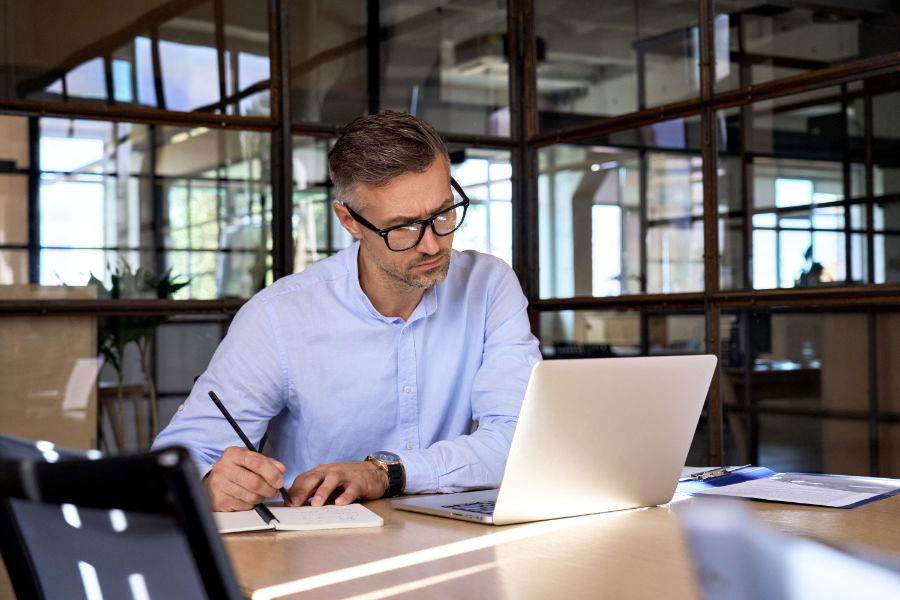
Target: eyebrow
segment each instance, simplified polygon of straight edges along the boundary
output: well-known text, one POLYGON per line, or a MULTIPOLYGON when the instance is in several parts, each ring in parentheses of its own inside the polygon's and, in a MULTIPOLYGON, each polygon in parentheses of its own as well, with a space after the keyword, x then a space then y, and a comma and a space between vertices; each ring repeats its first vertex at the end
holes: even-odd
MULTIPOLYGON (((397 216, 388 222, 385 228, 388 228, 396 225, 400 225, 414 221, 420 220, 424 217, 412 216, 397 216)), ((437 210, 430 214, 429 217, 442 211, 448 208, 454 204, 454 196, 452 195, 446 199, 437 210)))

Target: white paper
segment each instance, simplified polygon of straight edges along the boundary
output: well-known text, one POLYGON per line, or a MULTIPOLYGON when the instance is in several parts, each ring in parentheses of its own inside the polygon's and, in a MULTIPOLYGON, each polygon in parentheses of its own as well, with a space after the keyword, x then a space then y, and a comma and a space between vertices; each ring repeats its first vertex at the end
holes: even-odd
POLYGON ((218 529, 220 533, 231 533, 272 529, 274 528, 265 523, 255 510, 248 511, 228 512, 214 512, 213 515, 218 529))
POLYGON ((359 504, 351 504, 343 506, 329 505, 321 507, 268 507, 275 518, 274 527, 266 524, 255 510, 232 512, 213 512, 214 518, 220 533, 232 533, 273 529, 295 531, 348 528, 376 527, 385 525, 383 519, 375 513, 359 504))
POLYGON ((769 478, 746 481, 721 487, 707 489, 694 493, 698 495, 707 495, 739 497, 833 507, 842 507, 877 496, 883 491, 869 492, 850 491, 846 489, 836 489, 822 486, 793 483, 789 480, 769 478))
POLYGON ((305 506, 297 507, 270 507, 271 511, 278 521, 275 529, 282 530, 309 530, 347 528, 374 527, 383 526, 384 522, 382 518, 370 510, 359 504, 351 504, 343 506, 329 505, 318 507, 305 506))

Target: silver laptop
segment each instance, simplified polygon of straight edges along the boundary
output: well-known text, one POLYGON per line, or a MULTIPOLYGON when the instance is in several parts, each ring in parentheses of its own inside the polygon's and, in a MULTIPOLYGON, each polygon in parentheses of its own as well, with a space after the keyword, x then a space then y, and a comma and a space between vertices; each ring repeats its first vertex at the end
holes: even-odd
POLYGON ((529 381, 500 488, 496 489, 393 500, 394 508, 497 525, 549 519, 663 504, 671 499, 684 464, 716 363, 714 355, 560 360, 543 361, 535 365, 529 381))

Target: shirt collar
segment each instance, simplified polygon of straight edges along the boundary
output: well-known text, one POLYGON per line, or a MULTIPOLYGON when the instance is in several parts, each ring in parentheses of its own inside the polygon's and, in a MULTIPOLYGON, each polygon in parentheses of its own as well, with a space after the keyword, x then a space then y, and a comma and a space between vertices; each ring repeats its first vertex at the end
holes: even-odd
MULTIPOLYGON (((358 262, 360 241, 355 241, 345 252, 346 265, 349 275, 349 284, 353 293, 365 311, 372 317, 388 323, 399 323, 404 321, 398 317, 387 317, 381 314, 374 306, 369 298, 362 289, 359 280, 358 262)), ((418 319, 430 316, 436 312, 438 305, 438 297, 437 288, 443 286, 447 279, 427 290, 406 323, 411 323, 418 319)))

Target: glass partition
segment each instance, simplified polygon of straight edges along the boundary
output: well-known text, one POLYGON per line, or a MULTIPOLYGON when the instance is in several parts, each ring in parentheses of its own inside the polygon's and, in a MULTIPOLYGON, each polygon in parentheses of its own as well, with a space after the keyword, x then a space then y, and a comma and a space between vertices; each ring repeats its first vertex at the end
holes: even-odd
POLYGON ((377 23, 368 19, 368 4, 361 0, 336 3, 314 0, 292 3, 290 8, 291 52, 291 100, 294 122, 321 122, 341 124, 370 111, 370 107, 408 112, 426 120, 441 132, 509 136, 508 62, 506 55, 506 2, 498 0, 476 3, 452 0, 424 3, 407 0, 384 0, 378 3, 377 23), (370 25, 377 33, 377 40, 369 36, 370 25))
POLYGON ((702 160, 697 146, 699 123, 694 119, 679 119, 619 133, 578 145, 557 145, 539 150, 540 294, 542 298, 563 298, 575 296, 609 296, 637 293, 663 293, 701 291, 704 285, 703 260, 702 160))
POLYGON ((697 3, 689 0, 600 3, 589 0, 536 0, 535 5, 535 24, 537 35, 537 86, 540 130, 544 131, 575 126, 586 120, 613 116, 699 96, 699 48, 697 3))
POLYGON ((4 4, 5 18, 0 19, 0 36, 16 42, 0 45, 0 96, 59 102, 103 102, 184 111, 197 111, 266 116, 270 114, 269 85, 270 81, 268 15, 266 8, 251 0, 229 0, 182 3, 140 2, 117 4, 114 11, 105 3, 86 3, 73 10, 63 10, 55 3, 15 0, 4 4))
POLYGON ((151 126, 109 122, 46 118, 40 120, 40 155, 38 281, 43 285, 83 285, 93 276, 110 286, 112 275, 138 271, 159 277, 168 272, 171 279, 188 282, 174 294, 174 298, 247 297, 270 281, 271 209, 269 178, 269 135, 265 133, 151 126))
POLYGON ((714 0, 714 16, 716 55, 715 83, 717 91, 775 80, 830 66, 834 64, 900 50, 896 7, 890 3, 863 3, 848 1, 809 3, 760 2, 755 0, 714 0))
MULTIPOLYGON (((898 97, 897 93, 874 94, 870 105, 865 102, 866 88, 861 84, 852 84, 721 111, 717 117, 721 137, 719 152, 720 282, 723 289, 817 287, 864 283, 886 283, 900 280, 896 267, 900 251, 896 211, 894 140, 897 136, 888 116, 898 97), (749 258, 753 268, 745 281, 743 268, 749 258), (748 224, 743 217, 745 208, 751 211, 748 224), (867 167, 866 156, 871 156, 871 167, 867 167), (866 189, 871 176, 871 190, 866 189)), ((878 78, 868 85, 871 91, 883 88, 888 82, 878 78)))

